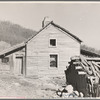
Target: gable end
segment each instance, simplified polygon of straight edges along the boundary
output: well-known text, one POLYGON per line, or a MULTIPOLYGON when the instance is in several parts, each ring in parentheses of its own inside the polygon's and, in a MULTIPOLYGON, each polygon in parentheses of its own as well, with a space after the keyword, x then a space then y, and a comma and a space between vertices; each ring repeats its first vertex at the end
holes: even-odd
POLYGON ((71 33, 67 30, 56 24, 52 22, 51 24, 56 27, 60 29, 66 33, 68 34, 79 42, 81 43, 83 41, 81 40, 76 36, 71 33))
POLYGON ((25 43, 29 43, 27 42, 29 41, 33 38, 43 30, 51 24, 52 25, 60 29, 71 36, 72 37, 80 43, 83 41, 81 40, 77 37, 65 29, 60 26, 56 24, 52 21, 49 23, 44 27, 37 32, 38 33, 32 36, 26 41, 25 42, 25 43))

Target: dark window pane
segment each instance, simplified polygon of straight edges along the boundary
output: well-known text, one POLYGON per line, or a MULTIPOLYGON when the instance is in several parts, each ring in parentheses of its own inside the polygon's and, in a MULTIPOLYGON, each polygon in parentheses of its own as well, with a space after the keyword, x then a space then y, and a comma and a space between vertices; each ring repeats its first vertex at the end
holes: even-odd
POLYGON ((50 55, 50 67, 57 67, 57 55, 50 55))
POLYGON ((9 58, 7 56, 6 58, 2 58, 2 63, 8 63, 9 62, 9 58))
POLYGON ((56 39, 50 39, 50 45, 52 46, 56 46, 56 39))

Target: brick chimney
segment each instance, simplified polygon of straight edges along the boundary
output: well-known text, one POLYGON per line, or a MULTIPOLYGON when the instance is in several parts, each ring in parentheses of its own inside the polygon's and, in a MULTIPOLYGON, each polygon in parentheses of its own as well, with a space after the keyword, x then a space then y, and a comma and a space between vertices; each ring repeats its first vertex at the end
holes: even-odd
POLYGON ((49 23, 52 21, 47 15, 46 18, 45 16, 42 22, 42 27, 44 27, 49 23))

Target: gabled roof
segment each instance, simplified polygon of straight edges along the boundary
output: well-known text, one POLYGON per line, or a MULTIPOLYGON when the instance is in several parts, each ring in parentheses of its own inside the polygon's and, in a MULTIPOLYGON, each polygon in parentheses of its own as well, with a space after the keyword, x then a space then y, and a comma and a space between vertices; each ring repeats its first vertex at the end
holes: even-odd
POLYGON ((25 47, 25 43, 24 42, 19 44, 18 44, 6 49, 1 52, 0 53, 0 57, 8 53, 13 52, 14 52, 19 49, 25 47))
POLYGON ((35 35, 30 37, 26 42, 26 43, 36 36, 38 34, 48 26, 51 24, 52 25, 60 29, 71 36, 71 37, 75 39, 79 42, 81 43, 83 41, 81 40, 76 36, 71 33, 67 30, 60 26, 56 24, 52 21, 49 23, 44 27, 37 32, 37 34, 35 34, 35 35))
POLYGON ((77 41, 82 42, 82 40, 81 40, 76 36, 74 35, 64 28, 52 22, 51 24, 65 32, 77 40, 77 41))
POLYGON ((51 22, 46 25, 46 26, 41 28, 37 33, 37 34, 34 35, 29 38, 25 41, 26 43, 36 36, 38 34, 44 29, 52 23, 52 20, 51 22))

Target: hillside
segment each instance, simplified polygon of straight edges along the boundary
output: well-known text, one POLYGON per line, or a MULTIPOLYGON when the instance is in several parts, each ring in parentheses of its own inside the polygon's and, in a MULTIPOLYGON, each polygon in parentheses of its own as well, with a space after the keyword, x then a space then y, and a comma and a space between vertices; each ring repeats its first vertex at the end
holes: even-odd
POLYGON ((12 45, 16 45, 14 44, 20 43, 24 41, 31 36, 36 34, 36 31, 30 30, 32 29, 27 29, 17 24, 14 24, 10 22, 6 21, 0 21, 0 41, 4 41, 11 44, 12 45))
POLYGON ((98 50, 92 47, 90 47, 86 45, 81 45, 81 50, 89 51, 90 52, 100 56, 100 50, 98 50))

